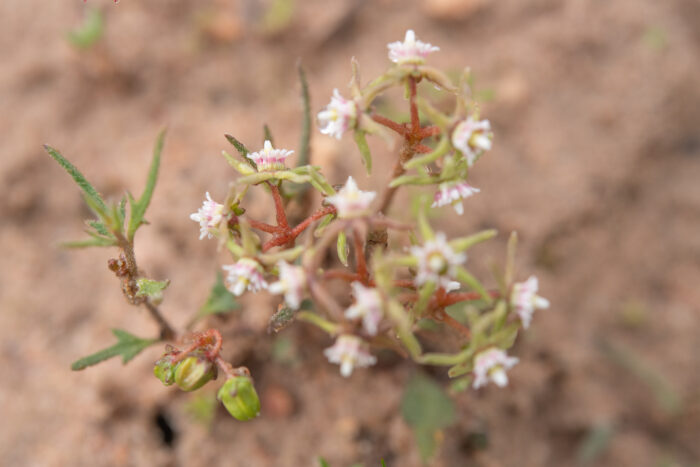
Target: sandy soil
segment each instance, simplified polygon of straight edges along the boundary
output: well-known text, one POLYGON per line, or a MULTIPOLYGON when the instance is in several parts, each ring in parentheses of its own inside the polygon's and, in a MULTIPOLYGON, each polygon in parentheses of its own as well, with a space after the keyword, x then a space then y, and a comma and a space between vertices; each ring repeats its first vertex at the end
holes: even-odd
MULTIPOLYGON (((149 217, 153 224, 139 233, 136 250, 142 267, 153 276, 172 279, 163 310, 180 326, 202 304, 219 262, 213 243, 197 241, 197 227, 188 219, 207 190, 221 198, 233 174, 218 153, 228 145, 221 135, 231 133, 255 146, 264 121, 271 125, 280 146, 296 147, 300 104, 293 64, 300 56, 306 65, 316 111, 326 103, 334 87, 343 89, 349 79, 349 58, 356 55, 367 79, 386 67, 385 43, 401 38, 407 27, 442 48, 432 62, 449 70, 471 65, 486 101, 482 109, 495 128, 496 146, 473 173, 472 183, 482 189, 461 219, 446 216, 437 222, 451 234, 493 226, 503 233, 492 244, 475 251, 470 260, 481 272, 501 257, 509 230, 520 232, 519 275, 536 273, 552 309, 538 314, 531 330, 514 350, 521 359, 506 390, 469 391, 457 397, 458 421, 446 431, 435 466, 576 466, 592 434, 608 433, 589 466, 699 465, 700 458, 700 361, 698 350, 700 326, 700 198, 700 3, 694 0, 592 2, 581 0, 464 0, 300 1, 291 22, 274 35, 259 29, 262 5, 254 0, 112 2, 88 0, 106 13, 106 36, 100 46, 82 53, 72 49, 63 36, 80 22, 86 5, 79 1, 6 0, 0 3, 0 134, 0 258, 0 408, 0 464, 5 465, 172 465, 301 466, 323 455, 334 467, 350 465, 421 465, 410 433, 398 410, 403 386, 417 367, 390 357, 376 368, 342 379, 320 354, 328 338, 300 324, 275 337, 263 332, 274 302, 261 297, 223 326, 232 342, 226 356, 251 366, 265 405, 262 418, 240 425, 219 411, 210 426, 194 421, 185 409, 192 396, 163 388, 150 372, 160 350, 152 347, 125 368, 115 360, 76 374, 68 369, 73 360, 111 343, 110 328, 123 328, 144 337, 156 331, 148 317, 125 304, 113 275, 105 267, 110 251, 61 251, 57 242, 80 237, 85 212, 77 189, 40 148, 46 142, 62 150, 108 197, 141 190, 154 137, 164 123, 169 127, 162 172, 149 217), (275 358, 281 338, 294 358, 275 358), (164 443, 164 426, 174 437, 164 443)), ((350 137, 339 142, 314 134, 314 158, 336 183, 361 167, 350 137)), ((394 156, 373 141, 377 169, 365 186, 383 181, 394 156)), ((443 371, 428 371, 443 381, 443 371)))

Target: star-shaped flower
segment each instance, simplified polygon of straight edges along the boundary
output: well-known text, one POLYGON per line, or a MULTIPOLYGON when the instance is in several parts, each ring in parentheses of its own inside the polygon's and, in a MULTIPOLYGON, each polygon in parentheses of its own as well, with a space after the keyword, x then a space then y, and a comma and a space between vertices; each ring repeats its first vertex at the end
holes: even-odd
POLYGON ((446 237, 444 233, 437 233, 434 239, 425 242, 423 246, 414 246, 410 248, 411 255, 418 259, 418 272, 414 280, 418 287, 428 282, 434 282, 439 286, 449 290, 454 290, 455 284, 453 279, 456 273, 456 267, 466 261, 466 254, 454 252, 447 242, 446 237))
POLYGON ((532 319, 535 309, 546 309, 550 305, 548 300, 537 295, 538 287, 538 281, 535 276, 531 276, 527 281, 514 284, 512 289, 511 298, 511 304, 520 318, 524 328, 528 328, 532 319))
POLYGON ((284 170, 286 168, 284 162, 287 157, 294 153, 294 150, 278 149, 274 149, 270 141, 266 139, 263 149, 260 151, 247 154, 247 157, 255 163, 259 172, 266 171, 284 170))
POLYGON ((351 218, 360 217, 367 214, 369 206, 376 196, 376 192, 367 192, 359 190, 356 183, 353 178, 349 176, 344 186, 337 194, 327 197, 326 201, 330 203, 336 207, 339 218, 351 218))
POLYGON ((452 134, 452 145, 462 153, 466 157, 468 165, 471 167, 478 157, 484 152, 491 149, 493 136, 489 120, 476 121, 471 117, 468 118, 460 122, 455 128, 452 134))
POLYGON ((346 99, 340 95, 337 89, 334 89, 331 100, 324 110, 318 113, 318 119, 321 133, 333 136, 339 140, 343 133, 356 125, 357 117, 357 106, 354 101, 346 99))
POLYGON ((440 184, 439 189, 434 196, 434 201, 431 207, 440 207, 446 205, 451 204, 459 215, 462 215, 464 211, 462 201, 463 200, 481 191, 478 189, 473 187, 465 182, 457 182, 455 183, 444 183, 440 184))
POLYGON ((279 271, 279 281, 270 284, 268 289, 270 293, 277 294, 284 293, 285 301, 290 308, 297 310, 301 303, 306 283, 306 275, 304 269, 298 266, 291 265, 286 262, 281 260, 277 264, 279 271))
POLYGON ((476 389, 485 385, 492 380, 498 387, 505 387, 508 383, 508 379, 506 371, 518 363, 519 359, 515 357, 509 357, 504 350, 493 348, 480 352, 475 356, 473 373, 474 377, 473 388, 476 389))
POLYGON ((324 354, 331 363, 339 364, 341 375, 348 378, 352 374, 354 367, 367 367, 376 364, 376 357, 370 354, 368 344, 358 337, 353 335, 343 334, 338 337, 334 345, 324 350, 324 354))
POLYGON ((389 53, 388 56, 391 61, 398 64, 423 64, 425 61, 425 57, 431 53, 439 50, 439 47, 417 40, 413 30, 407 30, 403 42, 397 41, 388 44, 389 53))
POLYGON ((241 296, 246 289, 255 292, 268 287, 267 283, 264 279, 262 266, 256 260, 249 258, 242 258, 232 265, 224 265, 222 268, 227 272, 226 283, 227 287, 235 296, 241 296))
POLYGON ((382 318, 382 299, 377 289, 366 287, 359 282, 354 282, 351 284, 355 299, 355 303, 345 311, 345 317, 351 319, 362 318, 363 326, 367 333, 372 336, 377 334, 378 325, 382 318))
POLYGON ((213 238, 212 231, 216 230, 223 219, 225 210, 223 205, 215 202, 211 198, 208 191, 206 194, 206 199, 203 203, 202 207, 197 212, 190 215, 190 219, 199 223, 200 225, 200 240, 206 237, 213 238))

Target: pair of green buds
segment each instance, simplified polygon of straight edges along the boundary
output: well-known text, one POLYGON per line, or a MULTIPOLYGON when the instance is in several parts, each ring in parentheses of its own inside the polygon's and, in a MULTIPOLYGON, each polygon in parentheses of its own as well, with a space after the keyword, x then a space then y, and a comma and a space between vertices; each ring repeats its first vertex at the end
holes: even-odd
MULTIPOLYGON (((188 354, 185 358, 176 360, 177 352, 170 352, 163 355, 156 363, 154 367, 154 374, 164 385, 169 386, 175 384, 183 391, 194 391, 217 377, 217 367, 207 356, 203 350, 197 350, 188 354)), ((246 375, 230 376, 219 391, 217 396, 232 416, 241 421, 246 421, 257 417, 260 411, 260 401, 250 376, 246 375)))

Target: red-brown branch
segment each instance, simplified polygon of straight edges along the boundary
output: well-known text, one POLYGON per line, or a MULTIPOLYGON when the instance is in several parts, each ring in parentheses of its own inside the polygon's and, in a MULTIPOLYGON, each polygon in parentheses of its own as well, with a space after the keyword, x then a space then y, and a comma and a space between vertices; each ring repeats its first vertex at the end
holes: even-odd
POLYGON ((357 274, 360 278, 360 280, 363 284, 367 285, 369 280, 369 275, 366 261, 364 253, 363 241, 358 231, 354 229, 353 233, 354 247, 355 254, 357 274))
POLYGON ((405 137, 408 133, 407 127, 403 124, 397 123, 390 119, 380 115, 373 113, 370 117, 375 121, 391 129, 401 135, 405 137))
POLYGON ((278 187, 271 182, 267 182, 269 186, 274 200, 276 212, 276 218, 278 226, 284 228, 289 228, 287 218, 284 207, 284 203, 280 192, 278 187))
POLYGON ((247 219, 250 226, 255 229, 260 230, 264 232, 274 234, 279 232, 280 228, 263 222, 251 219, 247 219))

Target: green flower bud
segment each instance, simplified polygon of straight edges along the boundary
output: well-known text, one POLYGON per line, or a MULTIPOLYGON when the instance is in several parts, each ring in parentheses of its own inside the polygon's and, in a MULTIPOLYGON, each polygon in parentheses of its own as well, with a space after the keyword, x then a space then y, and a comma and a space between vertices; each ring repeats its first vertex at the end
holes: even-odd
POLYGON ((248 376, 237 376, 228 379, 220 389, 218 393, 218 397, 232 416, 238 420, 243 421, 248 421, 258 416, 260 411, 260 400, 254 387, 252 379, 248 376))
POLYGON ((193 391, 200 388, 209 381, 216 378, 217 374, 217 368, 211 361, 201 354, 191 354, 177 364, 175 370, 175 383, 184 391, 193 391))
POLYGON ((173 363, 174 353, 166 353, 156 362, 153 371, 155 376, 166 386, 172 385, 175 381, 175 366, 173 363))

